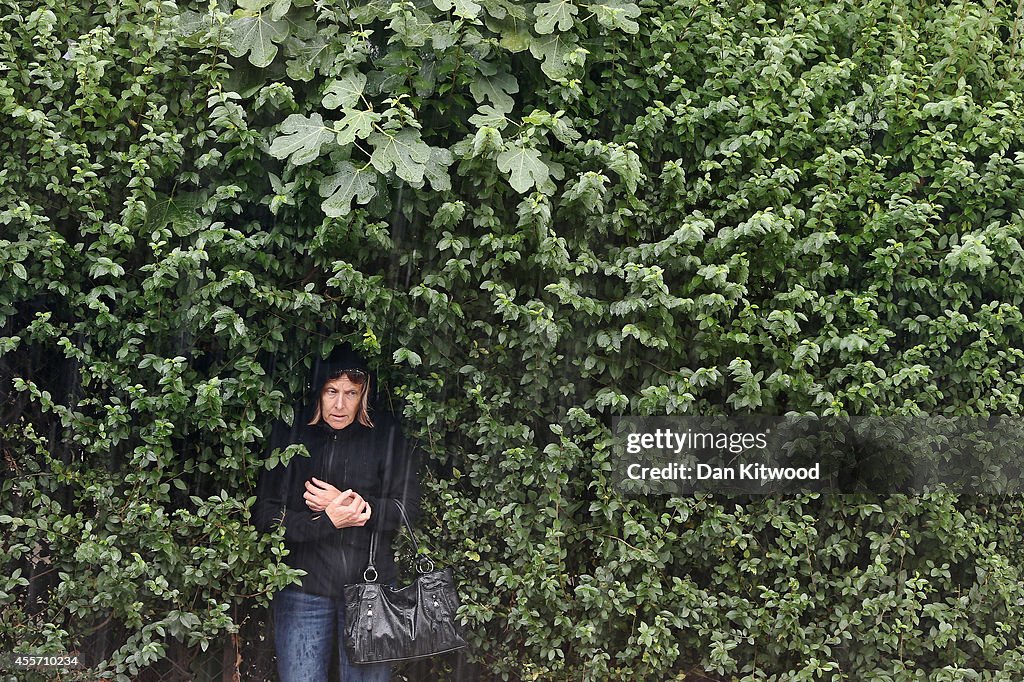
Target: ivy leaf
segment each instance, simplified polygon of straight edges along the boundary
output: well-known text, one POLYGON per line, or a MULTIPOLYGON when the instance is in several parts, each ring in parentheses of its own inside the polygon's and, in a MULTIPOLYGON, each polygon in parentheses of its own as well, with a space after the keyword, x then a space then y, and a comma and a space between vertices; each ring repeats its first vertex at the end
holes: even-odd
POLYGON ((431 38, 431 42, 433 49, 437 52, 443 52, 457 43, 462 38, 461 27, 456 27, 452 22, 444 21, 434 23, 434 29, 431 38))
POLYGON ((536 59, 543 59, 541 69, 551 79, 558 80, 569 75, 571 70, 566 58, 578 48, 577 43, 572 38, 556 33, 541 39, 534 39, 530 45, 530 51, 536 59))
POLYGON ((365 139, 372 133, 374 123, 381 119, 381 114, 366 110, 343 109, 344 118, 334 124, 337 132, 337 143, 342 146, 353 143, 357 139, 365 139))
POLYGON ((366 204, 377 194, 375 183, 378 175, 368 165, 358 168, 349 161, 344 161, 337 165, 337 172, 321 181, 319 188, 320 197, 327 197, 321 204, 322 211, 329 217, 340 217, 350 213, 353 198, 360 204, 366 204))
POLYGON ((516 17, 521 19, 526 17, 527 11, 521 4, 512 0, 491 0, 485 5, 485 9, 489 16, 499 20, 508 17, 506 16, 516 17))
POLYGON ((424 168, 424 174, 429 181, 434 191, 446 191, 451 190, 452 186, 450 177, 448 173, 447 168, 454 162, 454 157, 452 153, 449 149, 440 147, 430 147, 430 156, 424 168))
POLYGON ((503 172, 510 174, 510 183, 513 189, 519 193, 524 194, 533 186, 540 187, 549 181, 550 169, 541 159, 540 154, 535 148, 525 147, 520 144, 514 144, 511 148, 504 151, 497 157, 497 167, 503 172))
POLYGON ((318 70, 322 71, 329 67, 335 56, 333 52, 327 49, 329 45, 329 41, 319 34, 309 40, 302 41, 292 38, 286 48, 292 57, 287 62, 287 75, 292 79, 307 82, 314 78, 318 70))
POLYGON ((180 14, 177 27, 176 33, 179 37, 186 38, 190 38, 201 32, 209 29, 214 26, 214 21, 209 14, 202 14, 191 11, 187 11, 180 14))
POLYGON ((335 137, 335 131, 331 128, 324 126, 322 117, 318 113, 314 113, 309 117, 298 114, 289 115, 281 125, 280 130, 281 134, 274 140, 269 149, 271 155, 278 159, 288 158, 295 165, 302 165, 314 160, 319 156, 321 146, 335 137))
POLYGON ((356 105, 364 90, 367 80, 366 75, 349 69, 342 77, 331 82, 325 91, 322 101, 323 106, 330 109, 342 108, 349 109, 356 105))
POLYGON ((478 113, 468 118, 469 122, 478 127, 483 127, 485 126, 500 130, 504 129, 509 124, 509 119, 505 116, 503 112, 489 105, 484 105, 479 108, 478 113))
POLYGON ((395 134, 388 131, 374 133, 369 138, 369 142, 374 148, 370 161, 380 173, 387 174, 393 168, 398 177, 414 185, 422 182, 425 164, 430 159, 431 153, 430 147, 421 140, 419 131, 411 128, 404 128, 395 134))
POLYGON ((553 0, 536 6, 534 12, 538 18, 535 27, 537 33, 543 35, 550 34, 554 31, 557 23, 558 30, 563 32, 571 29, 574 23, 574 18, 579 10, 575 4, 566 0, 553 0))
POLYGON ((262 13, 254 14, 242 11, 236 11, 229 23, 232 33, 229 51, 234 57, 241 57, 248 53, 250 63, 259 68, 267 67, 273 60, 278 50, 277 44, 287 37, 290 26, 284 21, 273 21, 262 13))
POLYGON ((224 91, 237 93, 244 99, 252 97, 268 84, 266 75, 261 68, 256 67, 247 61, 236 64, 223 82, 224 91))
POLYGON ((199 213, 204 202, 198 194, 184 193, 171 197, 162 195, 158 195, 155 201, 147 205, 145 225, 145 232, 150 233, 165 227, 169 225, 177 236, 187 236, 210 224, 211 220, 199 213))
POLYGON ((515 77, 508 73, 498 73, 496 66, 481 64, 482 75, 478 75, 470 85, 470 90, 477 103, 483 103, 485 98, 490 100, 496 109, 504 113, 509 113, 514 109, 515 101, 510 95, 519 92, 519 84, 515 77), (486 71, 493 71, 488 75, 486 71))
POLYGON ((512 16, 502 19, 487 18, 486 24, 489 30, 501 36, 499 45, 512 53, 528 50, 532 38, 531 29, 532 23, 525 20, 526 16, 524 12, 522 17, 512 16))
POLYGON ((606 0, 601 4, 591 4, 590 8, 601 25, 611 29, 620 29, 626 33, 634 35, 639 32, 639 24, 632 20, 640 16, 641 10, 635 3, 618 0, 606 0))
POLYGON ((453 9, 456 16, 471 20, 475 19, 479 14, 481 10, 481 5, 471 0, 433 0, 435 6, 442 11, 449 11, 453 9))
POLYGON ((291 0, 238 0, 238 5, 243 9, 253 12, 260 12, 270 5, 272 5, 270 12, 270 18, 275 21, 279 20, 286 15, 292 4, 291 0))
POLYGON ((359 24, 371 24, 376 21, 380 21, 385 19, 389 16, 394 5, 390 0, 364 0, 363 2, 357 3, 347 3, 350 7, 349 15, 352 20, 359 24))
POLYGON ((291 7, 291 0, 275 0, 271 8, 270 15, 271 19, 275 21, 283 19, 291 7))

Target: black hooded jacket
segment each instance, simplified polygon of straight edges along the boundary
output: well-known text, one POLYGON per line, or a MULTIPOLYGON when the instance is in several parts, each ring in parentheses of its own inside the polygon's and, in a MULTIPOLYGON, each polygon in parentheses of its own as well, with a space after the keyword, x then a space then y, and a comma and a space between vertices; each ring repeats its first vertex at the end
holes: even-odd
MULTIPOLYGON (((264 532, 269 532, 279 524, 284 526, 288 556, 284 559, 289 566, 306 571, 301 588, 304 592, 333 597, 341 596, 343 585, 363 582, 363 574, 368 562, 371 533, 380 532, 375 566, 383 583, 395 580, 397 573, 391 548, 394 535, 402 523, 399 511, 393 500, 400 500, 414 525, 420 513, 419 452, 403 436, 395 418, 372 413, 373 429, 356 422, 338 431, 323 423, 305 425, 312 413, 304 420, 297 419, 294 427, 277 424, 271 438, 269 451, 300 443, 309 451, 310 457, 294 456, 286 467, 279 465, 261 473, 254 512, 254 526, 264 532), (331 484, 340 490, 352 489, 363 497, 371 508, 371 516, 365 526, 336 529, 326 513, 313 513, 304 502, 305 482, 314 477, 331 484)), ((318 399, 321 384, 333 373, 329 367, 327 372, 315 371, 311 384, 318 399)), ((344 369, 355 368, 351 361, 338 361, 333 358, 331 364, 342 364, 344 369)))

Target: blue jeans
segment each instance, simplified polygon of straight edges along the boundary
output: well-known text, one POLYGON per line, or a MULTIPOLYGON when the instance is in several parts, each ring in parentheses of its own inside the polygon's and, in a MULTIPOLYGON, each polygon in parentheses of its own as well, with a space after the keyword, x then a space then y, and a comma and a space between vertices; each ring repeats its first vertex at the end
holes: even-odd
POLYGON ((344 625, 344 612, 343 599, 305 593, 293 586, 289 586, 275 595, 272 606, 274 621, 278 671, 281 682, 327 682, 332 649, 337 652, 341 682, 389 682, 391 667, 389 663, 359 665, 349 664, 343 641, 344 625))

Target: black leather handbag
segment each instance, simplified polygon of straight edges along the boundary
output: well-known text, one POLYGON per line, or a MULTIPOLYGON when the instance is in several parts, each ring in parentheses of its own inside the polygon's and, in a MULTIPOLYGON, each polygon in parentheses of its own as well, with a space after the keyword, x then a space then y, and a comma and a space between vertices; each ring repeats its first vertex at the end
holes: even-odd
MULTIPOLYGON (((345 623, 344 642, 350 663, 358 664, 409 660, 453 651, 466 646, 466 642, 459 633, 455 617, 459 602, 450 567, 436 570, 428 557, 419 556, 415 562, 416 578, 410 585, 398 588, 379 583, 374 563, 376 556, 377 532, 371 538, 369 562, 364 572, 364 583, 347 585, 343 588, 345 604, 345 623)), ((397 505, 414 547, 419 546, 403 505, 398 500, 391 500, 397 505)))

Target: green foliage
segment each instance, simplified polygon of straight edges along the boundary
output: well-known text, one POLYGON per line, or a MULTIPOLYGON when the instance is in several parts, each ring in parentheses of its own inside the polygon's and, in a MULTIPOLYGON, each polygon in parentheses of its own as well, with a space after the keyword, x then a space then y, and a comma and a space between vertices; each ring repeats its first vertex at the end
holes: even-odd
POLYGON ((263 458, 271 421, 292 419, 312 358, 344 339, 356 343, 382 370, 382 381, 430 454, 424 527, 436 560, 457 565, 478 676, 496 679, 669 679, 702 674, 736 680, 1018 679, 1024 676, 1021 501, 936 494, 912 498, 624 499, 610 488, 608 416, 810 411, 821 414, 1021 414, 1024 193, 1020 9, 1006 2, 509 2, 505 0, 330 3, 276 0, 192 4, 137 0, 100 6, 0 0, 0 146, 0 383, 2 426, 0 641, 56 651, 78 649, 108 620, 119 627, 101 673, 125 681, 185 660, 200 677, 203 658, 179 653, 229 645, 240 626, 232 608, 267 598, 296 575, 282 564, 282 538, 258 536, 247 524, 257 472, 294 452, 263 458))

